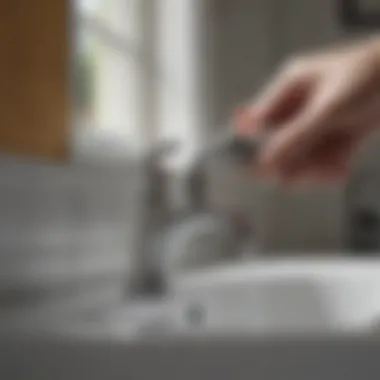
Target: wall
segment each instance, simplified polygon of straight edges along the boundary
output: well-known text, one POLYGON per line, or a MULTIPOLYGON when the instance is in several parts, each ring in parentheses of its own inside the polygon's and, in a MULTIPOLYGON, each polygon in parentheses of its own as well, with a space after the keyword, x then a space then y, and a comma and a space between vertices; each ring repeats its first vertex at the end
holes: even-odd
POLYGON ((85 319, 97 317, 106 311, 118 307, 125 294, 126 276, 128 265, 128 238, 132 225, 126 216, 132 215, 131 207, 134 203, 132 198, 131 173, 126 164, 122 169, 102 167, 95 168, 87 165, 66 166, 55 166, 41 162, 1 156, 0 162, 0 248, 1 252, 0 269, 0 329, 4 322, 27 325, 41 320, 48 324, 81 316, 85 319))
MULTIPOLYGON (((283 2, 275 0, 237 0, 229 2, 213 1, 214 12, 212 17, 215 28, 216 59, 214 57, 216 106, 214 111, 218 125, 223 125, 236 105, 254 95, 286 57, 300 51, 308 50, 334 42, 351 38, 352 34, 345 32, 338 22, 337 2, 333 0, 315 1, 294 0, 283 2)), ((343 186, 332 186, 289 194, 273 186, 267 186, 266 190, 257 192, 257 203, 263 205, 255 210, 264 249, 271 251, 285 250, 336 251, 342 248, 344 238, 343 223, 344 218, 343 199, 343 186)))

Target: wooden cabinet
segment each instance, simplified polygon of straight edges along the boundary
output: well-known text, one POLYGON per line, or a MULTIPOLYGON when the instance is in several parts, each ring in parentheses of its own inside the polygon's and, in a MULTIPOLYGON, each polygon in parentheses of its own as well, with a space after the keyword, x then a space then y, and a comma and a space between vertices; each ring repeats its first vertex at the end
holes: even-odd
POLYGON ((42 157, 57 160, 64 160, 68 153, 70 111, 69 90, 69 34, 70 0, 0 0, 0 152, 28 156, 42 157))

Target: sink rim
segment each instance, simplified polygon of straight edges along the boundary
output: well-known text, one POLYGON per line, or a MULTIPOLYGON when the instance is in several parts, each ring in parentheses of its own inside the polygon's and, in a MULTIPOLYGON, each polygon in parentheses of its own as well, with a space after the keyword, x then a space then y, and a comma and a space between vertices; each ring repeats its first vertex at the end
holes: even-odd
POLYGON ((297 258, 254 259, 231 263, 223 263, 210 267, 180 273, 173 278, 173 287, 180 287, 189 285, 198 287, 211 285, 214 286, 219 283, 243 283, 247 281, 260 282, 279 280, 311 280, 331 282, 335 280, 348 281, 372 281, 380 283, 380 261, 376 259, 337 258, 325 259, 311 258, 303 259, 297 258))

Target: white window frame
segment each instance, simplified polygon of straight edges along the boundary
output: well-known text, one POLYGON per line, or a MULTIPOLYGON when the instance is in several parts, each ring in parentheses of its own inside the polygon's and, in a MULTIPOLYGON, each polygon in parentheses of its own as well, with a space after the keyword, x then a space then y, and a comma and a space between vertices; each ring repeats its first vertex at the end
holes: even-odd
MULTIPOLYGON (((205 72, 202 63, 207 62, 202 44, 204 38, 203 29, 205 0, 118 0, 127 2, 136 1, 139 5, 139 16, 141 21, 140 52, 140 63, 144 72, 139 88, 141 99, 141 118, 137 127, 140 132, 139 150, 130 150, 122 131, 108 131, 104 128, 82 131, 74 120, 73 143, 73 153, 76 160, 110 159, 115 152, 124 152, 126 158, 139 153, 147 146, 162 138, 179 140, 183 147, 176 163, 180 166, 185 165, 199 145, 201 139, 208 127, 209 120, 204 105, 209 97, 208 87, 209 83, 205 80, 205 72)), ((116 34, 99 21, 83 14, 75 13, 74 18, 76 32, 79 27, 84 27, 107 44, 115 47, 124 54, 131 54, 131 44, 127 36, 116 34)), ((74 42, 77 35, 73 35, 74 42)), ((106 0, 111 2, 116 0, 106 0)))

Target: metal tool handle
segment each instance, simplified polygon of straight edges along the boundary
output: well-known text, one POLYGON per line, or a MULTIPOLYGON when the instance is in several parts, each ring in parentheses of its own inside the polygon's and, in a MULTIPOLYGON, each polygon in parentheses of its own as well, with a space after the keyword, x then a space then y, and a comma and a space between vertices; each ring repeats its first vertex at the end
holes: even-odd
POLYGON ((258 159, 260 152, 265 144, 269 141, 270 135, 266 133, 262 133, 257 135, 247 136, 240 136, 236 134, 232 135, 225 143, 224 146, 220 147, 222 154, 227 155, 231 159, 238 164, 246 165, 252 164, 258 159))

